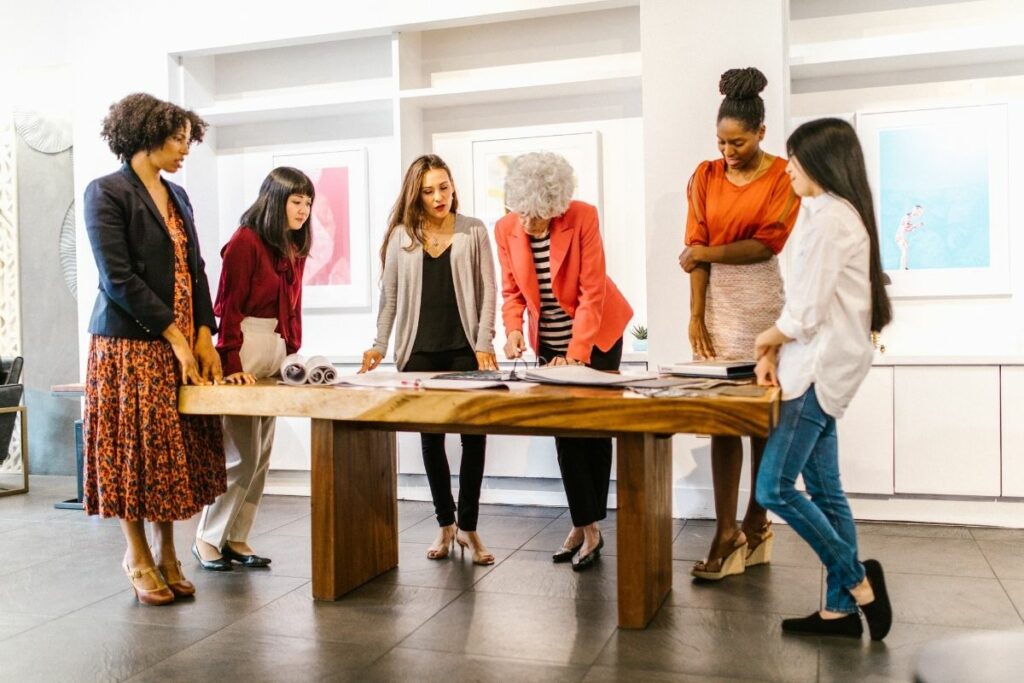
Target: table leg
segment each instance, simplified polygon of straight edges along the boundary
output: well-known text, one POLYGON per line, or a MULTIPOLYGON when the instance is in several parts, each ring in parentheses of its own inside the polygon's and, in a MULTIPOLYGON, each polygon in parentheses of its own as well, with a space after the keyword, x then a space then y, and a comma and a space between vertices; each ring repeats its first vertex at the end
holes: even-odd
POLYGON ((312 538, 312 590, 314 599, 333 600, 398 565, 398 551, 396 439, 395 433, 361 428, 332 420, 313 419, 311 452, 312 538))
POLYGON ((672 477, 672 458, 671 439, 650 434, 622 434, 617 437, 617 468, 618 590, 619 628, 644 628, 654 616, 672 587, 672 503, 671 499, 672 477))

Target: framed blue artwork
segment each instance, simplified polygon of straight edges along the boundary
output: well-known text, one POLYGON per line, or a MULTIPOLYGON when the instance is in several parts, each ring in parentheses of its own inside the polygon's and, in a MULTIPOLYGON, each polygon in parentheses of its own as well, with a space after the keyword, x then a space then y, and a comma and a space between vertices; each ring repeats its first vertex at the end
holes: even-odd
POLYGON ((896 112, 858 113, 855 122, 862 143, 874 197, 883 268, 893 280, 888 292, 895 297, 948 297, 1010 294, 1007 167, 1007 106, 1001 104, 896 112))

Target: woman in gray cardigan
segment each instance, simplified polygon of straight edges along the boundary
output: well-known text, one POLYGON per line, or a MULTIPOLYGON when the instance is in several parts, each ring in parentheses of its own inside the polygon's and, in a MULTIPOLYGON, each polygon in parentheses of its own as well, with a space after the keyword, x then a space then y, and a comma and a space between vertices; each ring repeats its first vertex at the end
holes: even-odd
MULTIPOLYGON (((361 373, 375 369, 384 357, 393 326, 395 330, 395 365, 402 371, 497 370, 493 345, 496 297, 493 259, 486 227, 480 220, 457 214, 458 202, 449 168, 437 155, 424 155, 415 160, 407 170, 399 198, 393 207, 381 254, 382 270, 381 295, 375 344, 363 354, 361 373)), ((496 561, 476 532, 484 464, 485 435, 461 435, 462 451, 457 508, 452 495, 444 434, 421 434, 423 458, 440 531, 427 553, 429 559, 445 559, 456 542, 472 550, 474 564, 489 565, 496 561)))

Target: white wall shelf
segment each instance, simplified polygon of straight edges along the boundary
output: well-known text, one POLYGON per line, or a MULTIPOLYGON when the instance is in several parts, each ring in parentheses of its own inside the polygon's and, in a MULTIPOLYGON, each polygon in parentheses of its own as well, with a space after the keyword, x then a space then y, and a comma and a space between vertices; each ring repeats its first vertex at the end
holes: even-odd
POLYGON ((395 95, 393 79, 378 79, 314 88, 306 88, 261 94, 250 97, 222 100, 211 106, 197 108, 195 112, 212 125, 232 125, 268 121, 329 116, 356 112, 366 108, 359 105, 377 102, 389 102, 395 95))

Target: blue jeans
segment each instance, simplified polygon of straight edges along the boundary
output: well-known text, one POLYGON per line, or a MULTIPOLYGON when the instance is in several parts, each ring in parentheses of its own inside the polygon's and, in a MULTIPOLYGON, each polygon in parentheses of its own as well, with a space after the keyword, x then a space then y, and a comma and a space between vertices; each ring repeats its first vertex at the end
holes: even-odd
POLYGON ((826 609, 834 612, 857 613, 857 606, 849 591, 865 578, 864 566, 858 560, 855 523, 840 481, 836 425, 836 420, 821 409, 813 385, 799 398, 782 402, 778 425, 769 438, 760 466, 756 484, 756 497, 760 504, 780 516, 811 546, 827 569, 826 609), (802 473, 808 496, 795 489, 795 481, 802 473))

